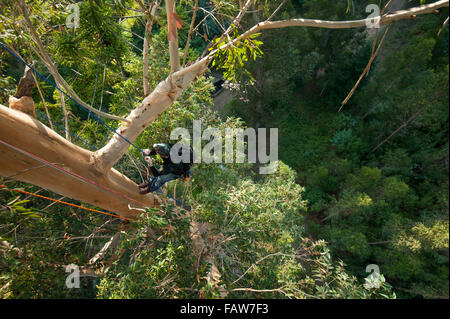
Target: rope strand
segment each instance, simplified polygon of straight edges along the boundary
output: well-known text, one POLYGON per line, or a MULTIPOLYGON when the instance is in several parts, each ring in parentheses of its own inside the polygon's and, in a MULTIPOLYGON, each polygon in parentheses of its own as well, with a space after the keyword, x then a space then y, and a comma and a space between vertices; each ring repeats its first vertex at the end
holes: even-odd
POLYGON ((107 187, 99 185, 99 184, 93 181, 74 173, 68 171, 39 157, 28 152, 24 150, 14 146, 0 139, 0 143, 20 153, 48 166, 53 168, 82 182, 89 184, 106 193, 109 193, 127 203, 131 201, 136 203, 143 207, 146 207, 146 205, 126 195, 123 195, 107 187))
MULTIPOLYGON (((131 219, 110 213, 104 212, 97 210, 85 207, 84 207, 74 204, 62 201, 48 197, 36 194, 37 193, 31 193, 23 190, 15 189, 11 191, 13 191, 18 192, 36 197, 48 200, 62 204, 82 209, 88 211, 94 212, 118 218, 127 220, 131 220, 131 219)), ((0 185, 0 189, 4 188, 8 188, 7 187, 6 185, 0 185)))

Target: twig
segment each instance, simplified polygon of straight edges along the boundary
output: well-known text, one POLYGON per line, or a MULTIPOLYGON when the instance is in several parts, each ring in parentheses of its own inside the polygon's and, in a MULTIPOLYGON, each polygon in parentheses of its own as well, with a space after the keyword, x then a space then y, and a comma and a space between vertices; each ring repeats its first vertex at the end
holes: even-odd
POLYGON ((424 104, 419 110, 418 112, 417 112, 407 120, 408 121, 404 123, 390 135, 373 149, 366 155, 368 155, 372 154, 374 152, 388 141, 401 130, 404 128, 421 113, 425 108, 428 104, 424 104))
POLYGON ((260 293, 264 293, 277 292, 281 293, 286 296, 288 295, 282 290, 282 289, 286 287, 279 287, 281 288, 269 289, 264 289, 258 290, 260 289, 246 288, 237 288, 230 290, 233 291, 246 291, 260 293))
MULTIPOLYGON (((150 18, 141 1, 137 0, 143 11, 146 15, 147 19, 145 25, 145 33, 143 39, 143 71, 142 69, 143 75, 143 88, 145 97, 149 95, 150 91, 148 75, 148 60, 149 44, 152 44, 152 31, 154 20, 154 15, 150 18)), ((155 0, 150 4, 148 11, 152 12, 154 8, 155 10, 159 6, 159 2, 155 0)))
POLYGON ((54 129, 53 124, 48 110, 46 102, 43 95, 42 91, 38 82, 34 74, 33 73, 33 77, 37 88, 44 106, 45 110, 49 123, 50 126, 53 131, 54 129))
POLYGON ((360 76, 358 80, 350 92, 347 96, 342 103, 340 108, 339 108, 338 112, 340 112, 345 105, 352 96, 359 85, 361 81, 364 76, 369 70, 372 63, 379 52, 387 34, 390 28, 391 24, 389 24, 384 33, 375 53, 370 58, 368 63, 360 76))
POLYGON ((282 7, 286 2, 286 0, 283 0, 283 1, 271 15, 266 21, 270 21, 282 7))
POLYGON ((102 247, 102 249, 89 260, 88 265, 91 265, 95 263, 100 259, 104 257, 108 249, 115 249, 119 243, 120 239, 120 237, 123 232, 118 232, 112 236, 108 242, 102 247))
MULTIPOLYGON (((375 56, 376 45, 378 37, 379 32, 379 28, 376 28, 376 32, 374 38, 372 46, 372 49, 371 58, 375 56)), ((365 77, 367 78, 369 74, 371 65, 369 65, 369 67, 366 73, 365 72, 365 77)))
POLYGON ((386 4, 382 10, 380 14, 382 16, 383 15, 385 11, 388 7, 392 1, 393 0, 389 0, 386 4))
POLYGON ((270 257, 279 256, 295 257, 299 255, 291 254, 286 254, 279 252, 278 253, 270 254, 264 257, 257 261, 251 266, 237 279, 233 282, 230 284, 233 285, 239 281, 251 270, 258 264, 270 257))
POLYGON ((69 128, 68 117, 68 113, 66 107, 64 94, 60 93, 60 99, 61 105, 63 112, 65 128, 65 136, 66 140, 71 141, 70 136, 69 132, 70 132, 69 128))
POLYGON ((196 16, 198 9, 198 4, 199 0, 195 0, 195 2, 193 14, 191 22, 189 31, 186 45, 184 50, 183 63, 183 67, 185 66, 188 52, 190 45, 191 38, 193 33, 193 30, 195 22, 196 16))
POLYGON ((439 36, 442 31, 447 23, 448 23, 449 19, 449 17, 447 17, 447 18, 444 22, 440 29, 439 30, 437 34, 439 36))
POLYGON ((104 69, 102 83, 101 95, 100 102, 99 111, 101 111, 103 102, 103 97, 104 87, 106 75, 106 66, 105 64, 104 69))
MULTIPOLYGON (((58 202, 53 202, 51 203, 42 209, 40 210, 44 211, 52 206, 58 202)), ((62 197, 58 199, 60 201, 66 198, 67 197, 63 196, 62 197)))

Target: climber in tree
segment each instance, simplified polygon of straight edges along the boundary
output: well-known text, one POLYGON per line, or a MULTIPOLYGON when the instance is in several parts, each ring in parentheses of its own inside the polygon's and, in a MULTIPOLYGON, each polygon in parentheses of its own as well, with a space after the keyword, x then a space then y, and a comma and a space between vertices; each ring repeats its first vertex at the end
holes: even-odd
POLYGON ((193 162, 193 156, 192 149, 183 145, 182 144, 177 153, 180 157, 177 162, 172 161, 171 151, 175 144, 159 143, 158 144, 154 144, 152 149, 147 149, 143 150, 146 162, 150 164, 147 170, 147 181, 139 185, 140 193, 143 194, 156 191, 166 183, 172 180, 183 177, 183 178, 188 179, 190 175, 190 168, 193 162), (157 154, 160 156, 163 162, 160 169, 156 169, 154 165, 155 160, 150 157, 157 154), (189 157, 182 158, 184 148, 187 152, 186 153, 189 157))

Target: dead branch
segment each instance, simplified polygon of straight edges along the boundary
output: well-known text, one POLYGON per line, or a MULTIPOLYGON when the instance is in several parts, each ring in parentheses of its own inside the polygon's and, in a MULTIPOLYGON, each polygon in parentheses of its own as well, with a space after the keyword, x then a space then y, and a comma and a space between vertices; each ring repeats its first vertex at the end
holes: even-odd
POLYGON ((401 130, 409 125, 409 123, 415 119, 425 108, 428 104, 424 104, 419 110, 418 112, 417 112, 413 115, 404 123, 398 128, 390 135, 384 140, 380 143, 373 149, 368 153, 368 155, 372 154, 374 152, 383 145, 387 142, 401 130))
POLYGON ((125 232, 120 231, 115 234, 110 239, 102 248, 102 249, 89 260, 88 265, 92 265, 94 264, 99 260, 103 258, 108 250, 114 250, 118 245, 120 241, 121 234, 125 232))
POLYGON ((187 42, 184 50, 183 63, 183 68, 186 64, 186 61, 191 39, 193 32, 196 16, 199 7, 198 4, 199 0, 195 0, 194 8, 193 10, 193 14, 190 26, 190 29, 189 29, 187 42))
POLYGON ((373 53, 368 63, 360 76, 358 80, 350 92, 347 96, 342 103, 340 108, 339 108, 338 112, 340 112, 345 105, 352 96, 356 90, 364 76, 364 75, 368 74, 368 73, 373 62, 375 58, 378 54, 384 41, 391 24, 386 28, 386 29, 376 51, 373 53))

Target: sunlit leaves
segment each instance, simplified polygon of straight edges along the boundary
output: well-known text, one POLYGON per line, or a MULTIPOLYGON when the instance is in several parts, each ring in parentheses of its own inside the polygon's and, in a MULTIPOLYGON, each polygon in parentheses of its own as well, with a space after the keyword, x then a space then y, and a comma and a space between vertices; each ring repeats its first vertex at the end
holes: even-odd
MULTIPOLYGON (((222 40, 218 39, 214 40, 215 45, 209 50, 217 50, 214 55, 214 59, 211 66, 224 70, 224 78, 233 82, 237 82, 245 78, 249 79, 250 83, 254 83, 254 78, 250 72, 246 68, 247 62, 256 60, 256 58, 262 56, 263 53, 260 47, 263 43, 255 39, 260 35, 260 33, 256 33, 240 41, 234 43, 230 43, 232 40, 224 36, 222 40)), ((233 28, 232 34, 235 38, 239 36, 236 28, 233 28)))

